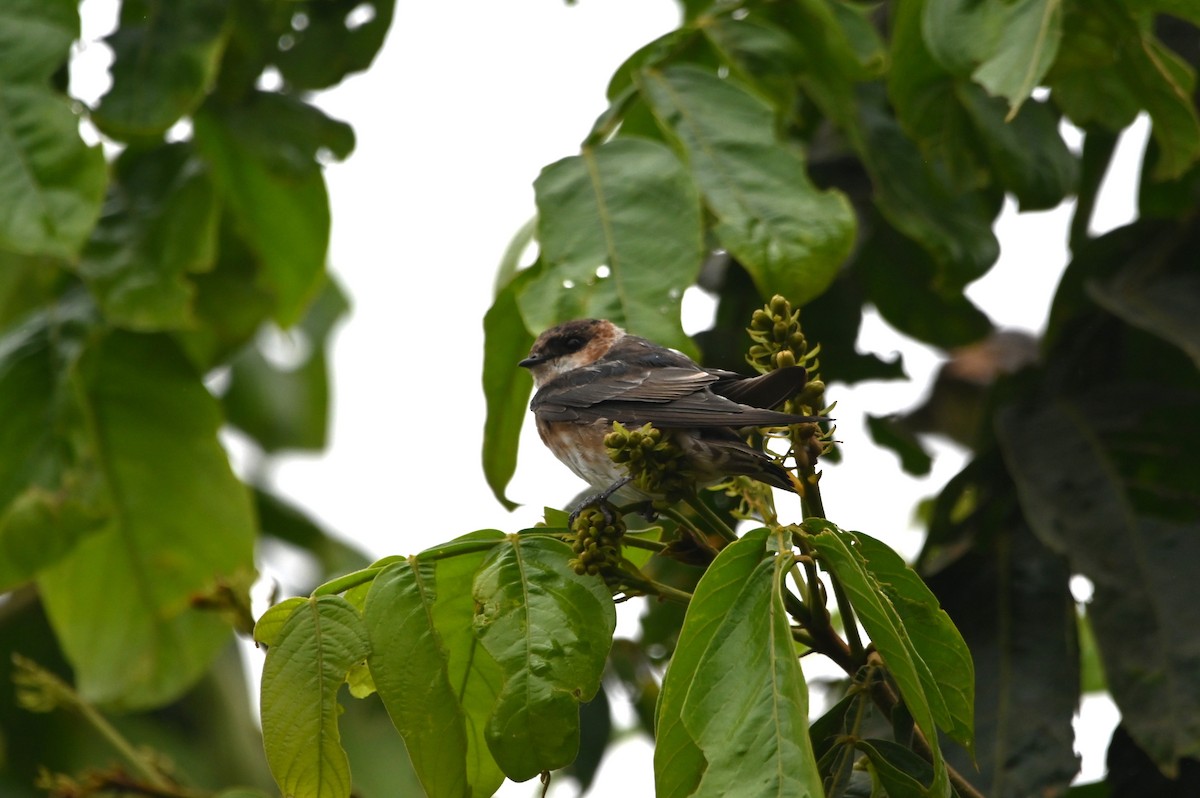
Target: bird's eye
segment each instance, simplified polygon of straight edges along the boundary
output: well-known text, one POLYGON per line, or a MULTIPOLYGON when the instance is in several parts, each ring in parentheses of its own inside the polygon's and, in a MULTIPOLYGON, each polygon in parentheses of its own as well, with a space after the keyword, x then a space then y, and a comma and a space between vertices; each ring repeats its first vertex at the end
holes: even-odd
POLYGON ((575 352, 581 349, 585 344, 585 340, 579 336, 571 336, 563 343, 567 352, 575 352))

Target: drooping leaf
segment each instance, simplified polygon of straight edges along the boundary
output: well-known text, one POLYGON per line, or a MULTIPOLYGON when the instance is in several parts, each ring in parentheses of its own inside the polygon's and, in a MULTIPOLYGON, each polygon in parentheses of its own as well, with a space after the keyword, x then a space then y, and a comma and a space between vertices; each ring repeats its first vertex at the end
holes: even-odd
POLYGON ((352 666, 369 656, 369 642, 360 616, 348 602, 337 596, 319 596, 294 609, 280 631, 276 644, 268 650, 263 668, 261 702, 262 725, 268 763, 283 794, 297 798, 348 798, 351 792, 350 766, 340 741, 338 726, 339 708, 337 694, 352 666))
POLYGON ((691 601, 676 651, 666 674, 657 713, 657 741, 655 753, 655 789, 659 796, 783 795, 816 797, 824 795, 808 733, 807 692, 781 596, 782 570, 790 565, 782 557, 767 555, 767 529, 751 532, 724 549, 705 573, 691 601))
POLYGON ((683 66, 642 72, 638 84, 659 121, 677 136, 705 202, 716 218, 714 231, 721 244, 749 271, 763 296, 780 293, 800 305, 826 290, 849 252, 855 236, 855 219, 847 199, 839 192, 818 190, 808 178, 802 158, 775 138, 772 109, 730 82, 693 67, 683 66))
POLYGON ((535 182, 542 271, 525 285, 517 299, 527 329, 536 333, 565 319, 590 316, 608 319, 654 341, 695 355, 694 349, 678 321, 682 290, 696 279, 703 257, 699 198, 681 163, 667 147, 644 139, 617 139, 547 166, 535 182))
POLYGON ((894 416, 877 416, 869 414, 866 417, 867 427, 873 441, 879 446, 890 449, 900 458, 901 465, 905 472, 917 476, 928 474, 932 465, 932 457, 913 433, 902 426, 894 416))
POLYGON ((615 612, 608 588, 597 577, 577 575, 566 563, 572 557, 570 547, 554 538, 509 536, 508 541, 494 548, 475 576, 473 594, 477 607, 473 625, 477 638, 501 667, 505 679, 486 729, 488 747, 505 774, 519 782, 543 772, 565 766, 575 758, 579 743, 579 704, 596 695, 615 626, 615 612))
POLYGON ((275 295, 275 319, 285 327, 295 323, 324 283, 324 267, 329 234, 329 208, 325 184, 316 156, 323 148, 342 158, 353 148, 353 134, 347 125, 330 119, 313 106, 278 94, 258 93, 236 107, 207 104, 195 116, 195 141, 210 166, 220 194, 233 211, 236 227, 262 263, 264 285, 275 295))
POLYGON ((90 422, 79 433, 87 436, 113 510, 104 529, 85 538, 64 558, 38 575, 38 586, 59 640, 74 668, 79 691, 91 701, 131 708, 157 706, 179 695, 202 675, 229 637, 230 627, 215 614, 191 608, 192 599, 218 582, 238 584, 253 571, 254 518, 247 490, 234 475, 216 434, 221 420, 216 404, 178 348, 166 337, 115 332, 95 340, 85 351, 72 378, 90 422))
POLYGON ((467 744, 464 717, 448 675, 446 652, 434 624, 432 609, 436 598, 435 563, 423 563, 413 557, 389 566, 376 577, 367 598, 364 616, 371 647, 368 663, 375 686, 404 742, 426 793, 430 796, 459 796, 469 793, 466 770, 467 744))
POLYGON ((882 739, 871 739, 857 742, 856 747, 867 755, 879 783, 885 788, 888 798, 925 798, 929 794, 926 785, 934 780, 932 768, 926 761, 909 749, 890 740, 882 739))
POLYGON ((72 0, 9 0, 0 11, 0 81, 7 83, 37 83, 46 81, 67 59, 72 42, 78 37, 80 28, 78 4, 72 0))
POLYGON ((198 108, 214 79, 228 29, 226 23, 229 5, 221 0, 175 0, 169 3, 156 3, 145 0, 126 0, 122 2, 119 26, 105 41, 113 49, 112 87, 102 98, 91 119, 109 137, 124 141, 160 135, 178 120, 198 108))
POLYGON ((97 228, 85 248, 79 268, 110 324, 140 331, 185 329, 197 324, 191 308, 195 290, 188 275, 209 270, 215 265, 218 225, 218 207, 211 180, 189 144, 178 143, 147 149, 126 149, 114 164, 115 178, 97 228))
POLYGON ((106 165, 100 148, 86 146, 79 137, 78 120, 67 99, 44 87, 6 82, 0 83, 0 209, 0 248, 27 255, 47 255, 69 260, 77 254, 98 217, 107 179, 106 165))
POLYGON ((515 365, 527 355, 535 337, 527 330, 521 317, 516 297, 518 286, 525 278, 518 277, 499 290, 483 321, 486 355, 483 359, 483 386, 487 409, 481 455, 485 477, 496 499, 510 510, 516 506, 504 492, 516 469, 519 438, 527 410, 527 404, 532 388, 532 381, 527 371, 515 365))
MULTIPOLYGON (((868 569, 856 537, 825 522, 810 521, 805 523, 818 531, 811 539, 820 556, 821 564, 841 582, 860 621, 882 656, 890 674, 898 688, 906 709, 922 732, 931 749, 935 776, 929 792, 935 796, 950 796, 950 785, 944 760, 937 739, 939 725, 950 732, 958 717, 948 705, 937 678, 924 658, 906 627, 906 618, 902 617, 881 584, 868 569)), ((959 691, 963 685, 959 684, 950 689, 959 691)))

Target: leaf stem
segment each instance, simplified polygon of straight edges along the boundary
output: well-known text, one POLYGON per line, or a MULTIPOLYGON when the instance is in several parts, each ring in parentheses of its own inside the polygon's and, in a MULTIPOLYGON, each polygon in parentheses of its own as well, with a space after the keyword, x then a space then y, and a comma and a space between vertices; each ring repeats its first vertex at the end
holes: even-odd
POLYGON ((683 497, 684 501, 697 512, 700 517, 710 525, 712 531, 719 535, 727 542, 733 542, 737 540, 737 535, 717 514, 702 501, 697 493, 691 492, 683 497))

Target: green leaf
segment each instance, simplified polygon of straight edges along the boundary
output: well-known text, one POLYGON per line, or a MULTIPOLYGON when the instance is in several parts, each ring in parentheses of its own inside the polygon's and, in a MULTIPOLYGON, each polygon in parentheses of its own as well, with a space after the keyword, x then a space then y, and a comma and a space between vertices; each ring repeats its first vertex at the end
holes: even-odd
POLYGON ((1191 454, 1197 444, 1191 421, 1196 401, 1195 391, 1175 394, 1165 387, 1134 397, 1123 384, 1104 389, 1092 388, 1086 395, 1045 400, 1032 407, 1009 406, 997 419, 998 437, 1026 517, 1041 540, 1070 559, 1072 571, 1089 577, 1096 589, 1087 611, 1102 657, 1108 685, 1131 735, 1160 768, 1174 768, 1179 759, 1200 753, 1200 691, 1194 690, 1194 643, 1177 630, 1196 627, 1200 617, 1190 584, 1200 556, 1194 503, 1182 498, 1195 478, 1191 454))
POLYGON ((946 292, 954 291, 986 273, 999 256, 999 246, 991 225, 994 213, 977 193, 960 195, 929 165, 919 149, 904 133, 882 105, 883 98, 876 96, 868 89, 862 94, 857 125, 852 131, 852 141, 872 180, 875 204, 893 227, 919 244, 932 256, 937 267, 939 288, 946 292))
POLYGON ((565 319, 588 316, 605 318, 664 345, 695 355, 694 347, 683 331, 678 316, 683 289, 695 282, 704 256, 699 199, 679 160, 664 145, 641 139, 625 138, 608 142, 545 167, 534 184, 539 217, 538 233, 543 269, 522 289, 517 301, 527 330, 539 331, 565 319))
POLYGON ((507 498, 505 490, 516 469, 520 433, 527 411, 527 405, 532 388, 532 380, 527 371, 515 365, 528 354, 534 339, 523 322, 517 300, 517 288, 526 279, 519 276, 499 290, 483 321, 485 348, 483 360, 483 388, 487 406, 481 455, 485 478, 496 499, 508 509, 516 508, 516 504, 507 498))
POLYGON ((916 435, 902 425, 899 418, 892 416, 878 416, 866 414, 867 429, 876 445, 892 450, 900 459, 903 470, 907 473, 916 476, 926 475, 931 471, 932 457, 925 449, 916 435))
POLYGON ((166 144, 152 149, 126 149, 114 163, 114 176, 102 217, 84 251, 79 269, 110 324, 143 331, 179 329, 196 326, 192 303, 195 291, 188 274, 210 270, 215 264, 219 211, 211 180, 189 144, 166 144))
POLYGON ((110 137, 124 141, 160 135, 178 120, 198 108, 215 77, 227 33, 226 19, 230 5, 220 0, 174 0, 168 3, 157 3, 146 0, 123 0, 118 28, 106 41, 113 51, 112 87, 102 98, 92 117, 97 126, 110 137))
POLYGON ((1157 180, 1178 178, 1200 159, 1200 118, 1191 97, 1196 84, 1195 69, 1155 38, 1150 26, 1142 24, 1120 0, 1095 0, 1082 12, 1068 5, 1061 53, 1048 78, 1054 102, 1080 127, 1096 122, 1116 131, 1127 126, 1137 112, 1145 110, 1152 120, 1152 134, 1161 151, 1153 176, 1157 180))
POLYGON ((1180 348, 1200 367, 1200 276, 1182 270, 1175 273, 1153 273, 1143 276, 1142 262, 1135 260, 1125 271, 1106 283, 1091 282, 1085 287, 1089 296, 1108 311, 1180 348))
POLYGON ((214 180, 233 213, 237 229, 261 261, 265 285, 276 298, 275 319, 285 327, 294 323, 324 284, 324 271, 330 224, 327 191, 316 157, 323 148, 342 158, 353 146, 353 136, 348 126, 328 118, 313 106, 276 94, 258 93, 237 107, 206 105, 195 116, 195 143, 212 168, 214 180))
POLYGON ((767 555, 768 530, 752 531, 723 550, 701 578, 687 612, 676 651, 665 676, 656 720, 655 781, 657 794, 665 797, 698 795, 780 795, 817 797, 824 795, 808 732, 807 690, 782 600, 783 571, 792 565, 787 558, 767 555))
POLYGON ((341 745, 337 721, 340 710, 337 694, 352 666, 366 658, 370 648, 361 617, 350 604, 338 596, 323 596, 307 600, 291 614, 280 632, 278 642, 268 650, 263 667, 261 701, 262 728, 268 763, 281 791, 292 798, 348 798, 351 792, 351 779, 348 759, 341 745))
POLYGON ((1012 118, 1042 80, 1055 60, 1062 35, 1062 0, 926 0, 921 19, 922 34, 931 54, 948 72, 961 76, 970 75, 992 95, 1005 98, 1012 118))
POLYGON ((809 181, 802 158, 775 138, 772 109, 730 82, 688 65, 643 72, 638 80, 644 96, 662 125, 677 136, 702 195, 716 219, 713 229, 719 241, 751 274, 762 296, 781 293, 800 305, 826 290, 850 251, 855 235, 855 217, 845 196, 835 191, 820 191, 809 181))
POLYGON ((66 98, 38 86, 0 82, 0 209, 0 248, 27 255, 47 255, 69 260, 77 254, 98 217, 107 180, 106 165, 100 147, 87 147, 81 140, 78 131, 79 121, 66 98))
POLYGON ((925 784, 933 780, 933 772, 930 764, 908 748, 889 740, 879 739, 858 741, 855 746, 867 755, 879 783, 885 788, 888 798, 925 798, 930 794, 925 784))
POLYGON ((80 23, 77 3, 73 0, 8 0, 0 11, 0 83, 40 83, 45 81, 66 62, 71 44, 79 35, 80 23))
POLYGON ((797 76, 804 64, 804 54, 796 39, 782 28, 768 20, 749 15, 736 18, 731 15, 719 15, 706 20, 700 29, 735 75, 765 99, 769 100, 776 111, 786 118, 793 114, 798 86, 797 76))
POLYGON ((252 572, 255 523, 248 493, 234 475, 216 435, 221 422, 218 407, 176 345, 166 337, 115 332, 96 339, 84 353, 71 378, 86 412, 87 425, 73 434, 84 436, 112 508, 105 528, 81 541, 66 557, 41 573, 37 581, 47 612, 76 675, 78 689, 88 700, 128 708, 156 707, 176 697, 200 677, 229 638, 230 628, 215 614, 191 608, 192 597, 211 589, 215 581, 237 584, 252 572))
POLYGON ((504 534, 494 530, 481 530, 463 536, 450 543, 421 553, 419 559, 438 557, 435 579, 436 599, 432 610, 434 623, 447 656, 447 674, 463 713, 466 733, 466 761, 467 781, 475 798, 491 796, 504 780, 504 774, 490 752, 487 740, 487 725, 505 681, 505 675, 499 664, 475 636, 473 628, 476 606, 472 593, 472 585, 476 574, 491 550, 505 540, 504 534))
POLYGON ((435 625, 432 610, 436 598, 435 565, 411 557, 387 568, 375 578, 367 598, 364 616, 371 647, 368 663, 376 689, 404 742, 425 792, 431 797, 469 794, 466 771, 467 745, 464 715, 448 675, 446 652, 435 625))
POLYGON ((525 781, 543 771, 561 768, 573 761, 579 747, 579 704, 592 698, 598 689, 615 626, 615 611, 609 591, 599 578, 577 575, 567 564, 572 552, 567 544, 553 538, 509 536, 507 542, 494 548, 476 574, 472 593, 478 608, 474 620, 475 635, 502 668, 505 680, 487 727, 487 745, 503 771, 515 781, 525 781))
POLYGON ((970 651, 950 617, 940 606, 936 597, 911 567, 891 548, 866 534, 854 533, 854 540, 870 574, 879 585, 899 617, 915 652, 934 678, 927 681, 925 671, 921 673, 927 695, 938 694, 941 700, 931 701, 937 723, 952 738, 973 753, 975 677, 970 651), (944 704, 945 714, 939 711, 944 704))
POLYGON ((221 400, 229 422, 246 433, 269 453, 285 449, 319 451, 326 447, 329 419, 329 380, 328 353, 334 328, 350 309, 348 299, 332 278, 327 278, 321 291, 308 308, 302 320, 289 331, 273 331, 280 336, 290 338, 297 355, 295 360, 282 364, 273 362, 265 355, 261 344, 247 347, 230 364, 230 383, 221 400))
MULTIPOLYGON (((947 706, 938 681, 918 650, 897 608, 884 588, 869 570, 856 535, 841 531, 829 523, 811 520, 805 523, 812 529, 821 529, 810 540, 819 553, 821 565, 841 582, 860 621, 883 658, 909 713, 931 747, 935 777, 930 790, 931 795, 947 798, 950 794, 948 775, 937 738, 939 725, 950 726, 955 719, 947 706)), ((956 685, 956 691, 964 686, 956 685)))
POLYGON ((280 46, 273 59, 288 84, 297 89, 306 90, 330 88, 350 74, 367 69, 382 46, 394 14, 394 0, 313 0, 296 4, 296 13, 303 14, 306 23, 301 27, 294 22, 286 34, 287 47, 280 46))
POLYGON ((271 606, 258 619, 254 627, 253 636, 255 643, 270 647, 277 644, 282 637, 282 632, 284 625, 298 607, 308 603, 309 599, 302 597, 291 597, 271 606))

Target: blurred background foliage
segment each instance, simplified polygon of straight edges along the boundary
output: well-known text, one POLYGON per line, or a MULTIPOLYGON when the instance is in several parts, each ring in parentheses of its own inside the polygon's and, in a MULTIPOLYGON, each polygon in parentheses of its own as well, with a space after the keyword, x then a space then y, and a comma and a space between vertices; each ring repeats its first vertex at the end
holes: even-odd
MULTIPOLYGON (((903 364, 855 349, 863 308, 873 307, 900 332, 946 351, 947 361, 922 408, 872 422, 872 433, 914 473, 929 468, 922 438, 944 434, 974 454, 928 510, 929 539, 917 563, 973 649, 977 676, 978 770, 963 755, 953 764, 989 796, 1060 795, 1078 769, 1070 720, 1082 690, 1110 690, 1122 713, 1106 784, 1074 789, 1078 795, 1195 796, 1200 739, 1200 621, 1192 587, 1200 562, 1199 376, 1200 354, 1200 128, 1196 107, 1200 7, 1189 0, 752 0, 740 3, 683 1, 680 28, 636 52, 614 73, 605 110, 575 156, 547 167, 537 181, 536 263, 503 268, 487 332, 485 470, 498 498, 512 474, 529 385, 515 364, 539 329, 567 316, 600 315, 717 365, 742 370, 749 312, 776 291, 804 305, 804 328, 822 347, 822 375, 830 384, 904 378, 903 364), (1036 341, 999 332, 961 289, 990 270, 1000 252, 993 225, 1006 195, 1028 211, 1074 201, 1070 259, 1045 334, 1036 341), (1095 237, 1088 224, 1119 133, 1141 113, 1151 120, 1134 223, 1095 237), (679 325, 679 298, 693 284, 719 297, 715 326, 690 340, 679 325), (1067 589, 1073 573, 1093 582, 1094 599, 1082 608, 1067 589), (1068 148, 1059 130, 1065 120, 1082 130, 1082 148, 1068 148)), ((327 340, 349 305, 325 266, 330 221, 322 165, 352 153, 353 129, 311 105, 310 95, 370 66, 392 22, 392 0, 124 0, 112 47, 112 89, 91 109, 69 97, 66 64, 80 25, 76 0, 13 0, 0 9, 0 583, 0 652, 17 652, 63 678, 129 742, 154 748, 154 766, 188 788, 242 797, 271 791, 232 629, 246 629, 257 555, 280 545, 309 552, 316 567, 288 587, 298 593, 366 561, 276 495, 235 475, 216 433, 229 423, 268 453, 324 447, 328 412, 327 340), (281 330, 300 343, 297 363, 281 369, 269 352, 281 330), (81 118, 103 134, 104 147, 81 139, 81 118)), ((109 742, 68 709, 36 714, 0 688, 0 793, 35 796, 41 767, 74 780, 40 778, 60 790, 122 791, 109 742)), ((341 724, 359 795, 386 795, 416 783, 375 700, 349 703, 341 724)), ((637 639, 616 642, 608 687, 630 693, 646 728, 679 608, 652 605, 637 639)), ((604 693, 585 710, 585 742, 574 775, 586 785, 610 739, 604 693)), ((696 575, 677 563, 658 579, 686 586, 696 575)), ((0 684, 10 684, 15 664, 3 657, 0 684)))

